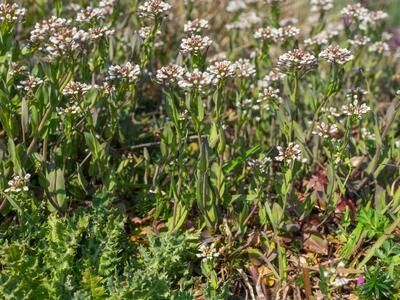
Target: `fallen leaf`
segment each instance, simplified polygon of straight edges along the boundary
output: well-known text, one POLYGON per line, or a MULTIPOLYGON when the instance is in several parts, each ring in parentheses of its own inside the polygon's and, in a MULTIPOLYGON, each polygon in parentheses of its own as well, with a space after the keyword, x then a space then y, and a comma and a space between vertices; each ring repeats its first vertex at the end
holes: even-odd
POLYGON ((320 254, 325 255, 329 254, 328 253, 328 249, 329 245, 327 239, 323 236, 319 234, 315 233, 306 233, 304 234, 303 235, 303 248, 306 250, 320 254))

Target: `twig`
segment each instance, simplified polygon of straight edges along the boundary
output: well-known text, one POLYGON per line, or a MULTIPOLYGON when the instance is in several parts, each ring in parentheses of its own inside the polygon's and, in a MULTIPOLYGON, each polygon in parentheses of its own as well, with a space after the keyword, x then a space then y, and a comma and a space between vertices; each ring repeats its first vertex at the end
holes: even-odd
MULTIPOLYGON (((158 142, 153 142, 145 143, 131 146, 127 147, 132 150, 144 148, 157 146, 161 144, 161 141, 156 141, 158 142)), ((198 138, 198 136, 196 135, 191 136, 187 137, 186 141, 190 141, 197 140, 198 138)), ((202 135, 199 137, 204 138, 208 137, 208 135, 202 135)))
POLYGON ((237 270, 242 278, 247 288, 248 289, 252 300, 256 300, 256 298, 254 294, 253 288, 250 283, 247 276, 243 270, 239 268, 237 270))

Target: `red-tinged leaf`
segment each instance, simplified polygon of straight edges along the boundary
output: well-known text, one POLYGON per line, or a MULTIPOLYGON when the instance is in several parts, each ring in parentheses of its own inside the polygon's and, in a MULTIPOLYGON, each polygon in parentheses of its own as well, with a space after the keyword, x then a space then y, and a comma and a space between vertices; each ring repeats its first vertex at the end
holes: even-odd
POLYGON ((346 209, 346 207, 350 207, 349 208, 352 214, 356 212, 356 208, 352 200, 348 199, 342 199, 337 205, 336 209, 340 212, 344 212, 346 209))

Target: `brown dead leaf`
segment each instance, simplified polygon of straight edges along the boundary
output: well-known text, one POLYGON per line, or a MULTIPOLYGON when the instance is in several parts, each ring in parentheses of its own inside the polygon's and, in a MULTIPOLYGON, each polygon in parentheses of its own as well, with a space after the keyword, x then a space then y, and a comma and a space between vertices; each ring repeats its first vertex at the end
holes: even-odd
POLYGON ((328 253, 329 244, 326 238, 323 236, 317 233, 307 233, 303 234, 303 241, 302 245, 305 250, 324 255, 327 255, 328 253))

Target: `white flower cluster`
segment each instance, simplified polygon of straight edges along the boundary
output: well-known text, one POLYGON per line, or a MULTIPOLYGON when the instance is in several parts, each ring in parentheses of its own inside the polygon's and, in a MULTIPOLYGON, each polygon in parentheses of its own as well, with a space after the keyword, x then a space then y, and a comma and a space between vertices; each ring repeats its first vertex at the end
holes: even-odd
POLYGON ((320 53, 319 57, 328 61, 332 63, 342 65, 352 60, 353 60, 354 56, 352 54, 348 49, 342 48, 341 48, 337 45, 330 45, 320 53))
POLYGON ((31 92, 38 86, 42 84, 43 84, 44 81, 41 79, 37 77, 30 75, 29 75, 27 79, 22 81, 17 85, 16 86, 17 89, 27 92, 31 92))
POLYGON ((257 39, 265 41, 282 42, 295 37, 299 35, 301 30, 296 27, 291 25, 287 25, 279 28, 273 28, 268 26, 263 28, 259 28, 254 34, 254 38, 257 39))
POLYGON ((291 162, 296 160, 298 161, 302 161, 301 154, 301 150, 299 144, 289 143, 287 147, 285 148, 281 146, 277 146, 277 149, 279 153, 275 158, 276 161, 284 161, 290 164, 291 162))
POLYGON ((71 81, 65 87, 62 92, 65 96, 80 97, 86 94, 86 93, 94 86, 79 82, 71 81))
POLYGON ((369 52, 373 53, 380 54, 380 55, 388 53, 390 50, 389 45, 385 42, 379 41, 381 42, 376 42, 369 47, 368 50, 369 52))
POLYGON ((328 108, 323 107, 321 110, 321 112, 325 113, 328 116, 335 117, 339 117, 341 115, 338 111, 336 107, 326 107, 328 108))
MULTIPOLYGON (((144 40, 148 38, 150 34, 152 28, 149 26, 144 26, 146 27, 141 27, 138 31, 139 36, 144 40)), ((161 35, 161 31, 159 30, 157 30, 155 34, 157 36, 161 35)))
POLYGON ((268 165, 271 161, 271 158, 267 156, 264 157, 259 159, 251 159, 251 158, 247 160, 247 165, 248 163, 249 167, 259 169, 261 172, 266 173, 267 173, 268 169, 268 165))
POLYGON ((39 44, 39 50, 43 51, 47 56, 49 60, 54 60, 64 56, 68 57, 73 55, 73 53, 81 48, 83 43, 89 38, 89 34, 83 30, 79 30, 71 25, 72 21, 61 18, 57 18, 53 16, 49 19, 36 24, 34 29, 31 33, 30 40, 33 45, 39 44))
POLYGON ((369 93, 361 87, 356 87, 358 88, 351 89, 346 93, 346 97, 348 101, 352 101, 355 100, 360 101, 369 93))
POLYGON ((235 77, 244 78, 252 77, 255 75, 256 71, 256 70, 253 64, 252 65, 249 59, 245 59, 241 58, 234 63, 233 64, 234 75, 235 77))
POLYGON ((82 47, 83 42, 85 42, 89 35, 83 30, 79 30, 74 27, 70 28, 66 27, 60 30, 51 36, 45 46, 45 50, 47 53, 50 60, 54 60, 61 57, 68 55, 72 55, 74 52, 82 47))
POLYGON ((197 69, 196 69, 191 72, 188 71, 184 73, 182 79, 178 81, 178 84, 181 88, 186 89, 190 89, 194 88, 200 91, 205 91, 205 88, 211 84, 213 79, 213 77, 210 73, 206 72, 203 72, 197 69))
POLYGON ((314 45, 321 46, 329 44, 329 41, 339 35, 339 31, 335 29, 331 28, 329 28, 325 30, 312 37, 305 39, 304 42, 305 46, 312 46, 314 45))
POLYGON ((351 103, 347 105, 343 105, 342 108, 343 113, 348 116, 353 116, 359 119, 365 114, 372 110, 370 108, 370 107, 365 104, 366 103, 360 104, 359 104, 358 100, 354 100, 353 103, 351 103))
POLYGON ((123 65, 114 65, 109 67, 108 72, 108 76, 105 78, 109 81, 118 81, 125 82, 131 84, 136 82, 137 81, 140 74, 141 70, 139 65, 134 65, 129 62, 128 62, 123 65))
POLYGON ((105 19, 108 15, 112 14, 114 5, 114 1, 101 1, 98 7, 90 7, 90 6, 82 9, 78 12, 76 17, 76 21, 80 23, 92 23, 93 21, 97 21, 105 19))
POLYGON ((0 5, 0 20, 1 22, 10 23, 16 23, 21 21, 25 15, 26 11, 26 9, 22 8, 20 8, 18 4, 14 4, 2 3, 0 5))
POLYGON ((236 21, 226 24, 226 27, 228 31, 235 29, 247 29, 251 27, 252 25, 257 24, 261 22, 261 18, 254 12, 248 12, 246 13, 244 12, 239 15, 239 17, 236 21))
POLYGON ((230 0, 227 5, 226 7, 226 11, 229 12, 234 13, 232 12, 237 12, 241 10, 245 10, 247 7, 246 3, 244 1, 240 0, 230 0))
POLYGON ((250 23, 246 20, 240 20, 236 21, 226 24, 226 28, 228 31, 235 30, 246 29, 250 28, 250 23))
POLYGON ((221 60, 223 61, 218 61, 214 62, 211 66, 208 67, 208 72, 210 73, 218 80, 230 77, 232 77, 235 73, 234 65, 230 61, 226 60, 221 60))
POLYGON ((105 14, 110 15, 113 11, 113 9, 116 4, 117 0, 101 0, 99 3, 98 7, 103 10, 105 14))
POLYGON ((370 42, 370 38, 366 36, 356 35, 353 39, 349 39, 348 41, 352 46, 360 48, 366 45, 370 42))
POLYGON ((257 40, 270 41, 274 41, 276 38, 276 30, 278 29, 268 26, 267 27, 259 28, 254 34, 254 38, 257 40))
POLYGON ((279 4, 284 2, 287 0, 265 0, 267 4, 279 4))
POLYGON ((210 260, 214 258, 219 257, 219 253, 216 248, 214 243, 209 244, 211 245, 201 244, 199 248, 199 253, 196 254, 197 257, 202 258, 203 262, 204 261, 210 260))
POLYGON ((93 27, 95 28, 90 28, 88 32, 88 37, 91 41, 95 41, 106 38, 114 34, 115 32, 115 31, 106 27, 93 27))
POLYGON ((334 124, 330 125, 323 122, 319 122, 316 127, 316 130, 312 131, 313 134, 321 137, 328 138, 334 140, 336 139, 338 134, 339 134, 339 130, 336 124, 334 124))
POLYGON ((187 38, 183 38, 182 41, 180 48, 183 53, 196 53, 196 54, 202 51, 207 49, 212 43, 212 40, 207 36, 195 35, 193 35, 187 38))
POLYGON ((279 56, 278 60, 277 65, 280 71, 284 73, 301 72, 307 72, 313 68, 317 65, 317 61, 314 55, 299 49, 295 49, 279 56))
POLYGON ((388 17, 388 14, 382 11, 370 11, 359 3, 354 4, 350 4, 343 8, 341 12, 342 16, 348 21, 346 22, 351 22, 355 21, 359 24, 359 28, 366 31, 370 27, 374 27, 381 23, 385 19, 388 17))
POLYGON ((241 109, 243 113, 247 113, 249 111, 259 111, 260 109, 260 105, 253 103, 253 100, 251 99, 245 99, 241 102, 237 102, 235 106, 239 109, 241 109))
POLYGON ((28 173, 23 177, 18 176, 14 176, 8 183, 8 188, 5 189, 5 193, 19 193, 25 191, 25 192, 30 190, 29 189, 27 185, 31 177, 32 176, 28 173))
POLYGON ((167 12, 171 9, 171 5, 161 0, 148 0, 141 5, 139 6, 138 11, 140 17, 149 18, 158 18, 162 17, 167 14, 167 12))
POLYGON ((44 20, 40 23, 36 23, 34 28, 35 29, 31 31, 30 36, 30 42, 33 44, 46 41, 50 38, 50 36, 54 34, 62 29, 71 25, 72 21, 62 18, 58 18, 54 16, 53 16, 48 19, 44 20))
POLYGON ((257 103, 279 102, 280 96, 279 98, 280 90, 278 89, 274 89, 274 88, 270 86, 265 88, 260 92, 259 98, 257 101, 257 103))
POLYGON ((94 20, 97 20, 102 18, 102 15, 100 9, 92 7, 89 6, 80 10, 77 14, 76 19, 77 22, 84 23, 90 23, 94 20))
POLYGON ((271 85, 271 83, 272 83, 283 80, 287 75, 281 72, 277 69, 273 69, 266 75, 265 75, 261 82, 261 86, 263 87, 267 87, 271 85))
POLYGON ((291 25, 286 25, 288 26, 284 26, 277 29, 277 40, 281 41, 282 42, 291 38, 293 38, 299 35, 301 30, 296 27, 291 25))
POLYGON ((368 15, 369 11, 367 8, 363 7, 360 3, 355 3, 357 4, 350 4, 345 7, 341 10, 341 15, 346 18, 351 19, 355 19, 359 21, 361 21, 368 15))
POLYGON ((334 4, 333 0, 310 0, 311 10, 313 12, 324 12, 329 10, 333 8, 334 4))
POLYGON ((156 79, 157 83, 163 84, 167 86, 177 83, 182 76, 184 72, 184 68, 181 67, 175 64, 170 64, 170 65, 162 67, 161 69, 157 70, 156 79))
POLYGON ((376 138, 375 134, 370 132, 370 131, 367 130, 367 128, 363 128, 365 127, 361 128, 361 136, 363 139, 370 140, 375 140, 376 138))
POLYGON ((73 102, 71 103, 67 103, 65 108, 61 107, 56 107, 57 114, 60 116, 71 115, 76 115, 80 113, 81 112, 80 109, 79 105, 77 102, 73 102))
POLYGON ((195 19, 191 21, 189 21, 185 24, 184 25, 184 32, 189 33, 200 33, 200 32, 209 28, 209 24, 208 20, 202 19, 195 19))
POLYGON ((27 67, 18 63, 12 62, 9 67, 8 73, 9 71, 10 76, 15 77, 13 76, 28 75, 28 71, 27 67))

